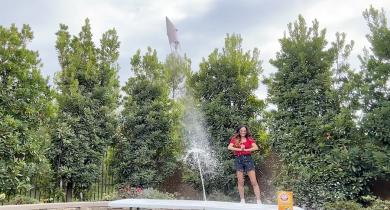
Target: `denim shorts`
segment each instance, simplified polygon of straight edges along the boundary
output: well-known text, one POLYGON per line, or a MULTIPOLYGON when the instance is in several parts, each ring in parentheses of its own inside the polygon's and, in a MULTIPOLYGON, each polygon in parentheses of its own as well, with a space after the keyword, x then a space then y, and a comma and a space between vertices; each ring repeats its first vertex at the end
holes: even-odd
POLYGON ((236 171, 241 171, 246 173, 247 172, 251 170, 254 170, 255 168, 254 162, 251 156, 252 155, 243 155, 239 156, 236 156, 235 159, 235 167, 236 171))

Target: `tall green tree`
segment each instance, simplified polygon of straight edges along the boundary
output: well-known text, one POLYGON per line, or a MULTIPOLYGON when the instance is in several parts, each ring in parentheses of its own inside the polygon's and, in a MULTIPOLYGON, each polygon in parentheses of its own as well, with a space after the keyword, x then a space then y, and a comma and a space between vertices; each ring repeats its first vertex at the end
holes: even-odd
POLYGON ((281 49, 270 62, 278 69, 268 82, 269 92, 269 101, 276 105, 277 109, 272 112, 269 125, 270 135, 274 149, 280 155, 281 165, 280 171, 276 175, 278 187, 285 190, 293 190, 298 204, 311 208, 320 208, 324 203, 336 200, 353 199, 359 196, 365 186, 364 168, 360 165, 362 161, 360 157, 362 150, 360 145, 358 132, 353 114, 357 107, 356 93, 353 88, 356 78, 345 61, 351 50, 354 43, 346 44, 344 34, 337 34, 336 41, 329 47, 325 37, 326 33, 325 29, 320 30, 318 20, 313 21, 311 28, 307 26, 303 17, 299 16, 298 21, 288 24, 288 34, 280 39, 281 49))
POLYGON ((195 98, 199 101, 206 120, 207 128, 211 136, 210 142, 212 147, 215 151, 222 168, 220 168, 215 178, 206 182, 206 188, 209 192, 218 190, 227 193, 235 193, 235 173, 233 169, 233 160, 232 155, 226 148, 229 143, 229 139, 233 134, 235 128, 242 123, 250 126, 254 134, 258 134, 259 128, 256 118, 260 115, 264 105, 263 101, 256 98, 254 91, 258 88, 259 78, 261 71, 261 63, 259 59, 259 52, 256 48, 251 52, 244 52, 242 48, 242 38, 238 35, 233 34, 226 37, 224 48, 221 50, 216 49, 205 59, 200 63, 200 70, 193 75, 190 81, 190 85, 193 89, 195 98))
POLYGON ((185 55, 183 56, 176 52, 171 52, 166 58, 164 65, 163 78, 168 88, 170 98, 172 99, 171 113, 174 121, 173 124, 172 136, 172 140, 176 146, 175 150, 175 156, 180 157, 178 156, 182 155, 185 148, 185 143, 183 133, 184 128, 182 122, 179 122, 182 117, 183 117, 185 109, 184 103, 186 97, 188 96, 187 81, 191 76, 191 60, 185 55))
POLYGON ((172 174, 176 167, 176 162, 174 138, 173 133, 174 129, 175 115, 172 111, 172 99, 169 99, 169 90, 166 82, 164 78, 164 66, 158 59, 156 51, 148 47, 148 51, 142 56, 140 49, 131 59, 131 64, 135 77, 130 78, 123 89, 126 94, 124 98, 124 105, 121 117, 121 137, 116 146, 115 153, 115 157, 118 180, 120 183, 127 184, 134 186, 140 185, 146 187, 157 187, 164 179, 172 174))
POLYGON ((66 188, 69 200, 74 192, 77 197, 82 197, 81 193, 86 191, 96 181, 100 174, 103 155, 108 145, 112 143, 116 129, 116 110, 119 98, 119 83, 117 74, 118 68, 117 60, 119 55, 119 44, 118 37, 114 29, 105 32, 100 41, 100 48, 96 47, 92 39, 91 26, 87 18, 78 36, 71 36, 66 25, 61 24, 57 36, 56 47, 61 70, 57 75, 56 82, 59 92, 57 97, 59 108, 57 127, 52 136, 52 149, 50 153, 58 184, 66 188))
POLYGON ((48 124, 56 112, 52 103, 52 93, 48 84, 48 80, 41 75, 40 69, 42 65, 37 52, 29 49, 28 45, 33 38, 33 33, 28 25, 23 25, 20 31, 15 25, 11 25, 11 27, 7 28, 0 26, 0 192, 10 195, 21 190, 30 190, 33 184, 37 184, 37 178, 42 179, 47 179, 50 172, 49 163, 45 155, 50 143, 48 124))
POLYGON ((171 96, 173 99, 177 99, 179 94, 184 91, 185 85, 185 80, 190 74, 191 70, 190 65, 191 67, 191 61, 186 56, 182 57, 182 56, 176 53, 170 53, 167 57, 165 62, 164 65, 164 76, 169 87, 171 96))
POLYGON ((384 10, 380 11, 372 7, 363 12, 363 15, 366 20, 371 33, 367 37, 371 45, 371 52, 365 50, 364 55, 360 57, 362 68, 360 74, 362 81, 360 86, 362 103, 361 109, 363 109, 362 130, 367 143, 366 147, 370 153, 367 157, 370 167, 372 178, 380 178, 389 180, 390 168, 389 164, 390 160, 390 83, 390 29, 388 25, 384 10))

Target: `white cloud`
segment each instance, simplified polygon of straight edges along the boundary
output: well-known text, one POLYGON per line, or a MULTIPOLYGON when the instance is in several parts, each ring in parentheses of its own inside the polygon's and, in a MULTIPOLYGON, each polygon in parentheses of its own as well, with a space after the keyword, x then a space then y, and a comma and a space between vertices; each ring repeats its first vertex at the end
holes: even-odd
POLYGON ((328 41, 334 41, 336 32, 345 32, 347 35, 347 40, 352 40, 355 42, 354 49, 350 57, 350 62, 353 68, 357 69, 360 65, 357 56, 362 53, 363 48, 369 46, 369 42, 367 41, 366 36, 369 32, 367 24, 362 15, 363 11, 371 5, 378 9, 384 8, 388 10, 390 7, 390 1, 380 0, 373 0, 369 1, 365 0, 327 0, 323 1, 317 1, 313 4, 308 6, 302 13, 307 20, 308 23, 315 19, 319 21, 321 28, 326 28, 328 41))
MULTIPOLYGON (((179 0, 165 1, 142 0, 124 1, 70 0, 53 2, 44 0, 29 2, 31 10, 21 11, 25 13, 22 17, 17 11, 12 15, 6 15, 10 22, 4 23, 5 18, 1 17, 2 12, 0 7, 0 25, 4 24, 8 25, 15 21, 19 26, 23 23, 27 23, 31 25, 35 35, 34 39, 31 46, 33 50, 38 50, 44 64, 43 73, 51 77, 51 83, 55 72, 60 70, 57 60, 55 49, 55 33, 58 31, 60 22, 67 25, 71 34, 76 35, 80 32, 81 27, 84 23, 85 18, 89 18, 91 24, 94 42, 98 44, 102 34, 110 28, 116 28, 121 44, 119 61, 121 68, 119 73, 122 85, 130 75, 129 68, 129 59, 134 54, 137 49, 145 49, 148 45, 157 48, 161 58, 164 58, 163 53, 169 49, 165 30, 165 16, 167 16, 177 24, 184 19, 202 15, 208 12, 215 0, 193 0, 183 1, 179 0), (38 11, 38 8, 45 8, 46 12, 38 11)), ((9 8, 15 8, 27 2, 17 1, 8 2, 9 8)))
MULTIPOLYGON (((355 63, 354 67, 358 68, 356 57, 364 46, 369 46, 365 36, 369 32, 361 12, 371 4, 376 8, 384 8, 389 12, 390 0, 323 0, 319 1, 301 0, 293 0, 288 2, 268 1, 261 2, 253 1, 183 0, 158 1, 152 0, 137 0, 127 1, 113 0, 109 1, 97 0, 59 0, 55 1, 47 0, 28 1, 16 0, 6 0, 0 9, 0 25, 8 26, 12 22, 16 22, 20 27, 22 23, 30 23, 35 35, 31 48, 39 51, 44 65, 43 73, 52 77, 59 69, 55 49, 55 32, 59 29, 58 24, 63 23, 69 26, 70 34, 78 34, 86 17, 90 19, 95 42, 99 41, 103 32, 113 27, 117 29, 121 43, 119 63, 121 67, 120 74, 122 85, 130 75, 129 59, 138 48, 144 49, 148 46, 156 48, 162 60, 169 51, 165 28, 165 16, 167 16, 175 23, 179 30, 179 38, 182 43, 182 51, 187 53, 193 61, 192 69, 197 70, 202 57, 207 57, 214 48, 222 48, 226 33, 240 33, 244 39, 243 46, 245 50, 250 50, 256 47, 260 49, 260 57, 263 62, 264 74, 268 75, 276 70, 269 63, 269 59, 274 58, 276 52, 280 49, 278 40, 287 29, 287 24, 296 20, 298 14, 302 14, 309 25, 315 17, 320 23, 320 28, 327 28, 327 40, 332 41, 336 32, 347 32, 347 38, 355 41, 355 49, 351 57, 351 62, 355 63), (20 5, 24 5, 29 9, 24 9, 20 5)), ((265 88, 260 85, 260 92, 264 93, 265 88)))
MULTIPOLYGON (((342 1, 336 0, 323 0, 321 1, 306 1, 306 5, 300 1, 299 5, 294 5, 290 8, 290 12, 285 12, 281 11, 274 16, 278 16, 278 20, 273 20, 272 17, 267 21, 262 22, 256 27, 251 28, 242 33, 244 40, 244 47, 249 50, 255 47, 259 48, 261 53, 260 56, 263 63, 262 65, 264 70, 263 75, 268 76, 277 70, 269 62, 270 59, 275 58, 276 52, 280 51, 280 46, 278 39, 283 37, 284 32, 287 31, 287 24, 297 20, 298 14, 302 14, 309 26, 315 18, 318 20, 321 28, 326 28, 327 32, 327 40, 330 42, 335 40, 335 32, 345 32, 347 35, 347 40, 354 40, 355 44, 354 50, 351 55, 349 61, 354 69, 358 69, 360 65, 357 56, 362 53, 363 47, 370 46, 365 36, 369 31, 365 21, 361 13, 372 4, 376 8, 390 8, 390 1, 376 0, 372 1, 360 0, 346 0, 342 1)), ((259 88, 255 94, 260 98, 265 100, 267 93, 267 89, 264 84, 260 84, 259 88)))
POLYGON ((128 1, 94 1, 90 0, 84 1, 73 0, 71 1, 60 1, 61 15, 68 23, 66 24, 76 25, 80 25, 82 20, 88 16, 94 24, 94 29, 99 32, 104 32, 106 28, 118 26, 125 27, 130 33, 133 32, 135 37, 146 33, 153 32, 157 29, 161 28, 161 23, 165 23, 165 15, 178 22, 188 17, 201 15, 207 12, 213 2, 212 0, 197 0, 183 1, 179 0, 163 1, 142 0, 128 1))

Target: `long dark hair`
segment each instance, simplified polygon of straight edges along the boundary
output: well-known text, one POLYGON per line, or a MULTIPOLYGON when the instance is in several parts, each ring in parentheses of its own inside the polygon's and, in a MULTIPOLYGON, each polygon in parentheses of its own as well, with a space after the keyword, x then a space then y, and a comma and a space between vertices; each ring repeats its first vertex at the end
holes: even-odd
POLYGON ((252 137, 252 135, 249 130, 249 128, 245 125, 242 125, 238 126, 235 130, 235 132, 232 137, 233 138, 235 139, 235 146, 239 146, 241 143, 240 129, 244 127, 245 127, 247 132, 245 136, 247 138, 252 137))

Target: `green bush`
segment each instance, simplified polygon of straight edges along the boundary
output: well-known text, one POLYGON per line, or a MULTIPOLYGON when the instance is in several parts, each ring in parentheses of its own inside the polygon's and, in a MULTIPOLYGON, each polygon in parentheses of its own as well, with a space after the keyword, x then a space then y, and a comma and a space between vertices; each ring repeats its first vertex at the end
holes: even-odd
POLYGON ((324 210, 390 210, 390 201, 387 201, 381 200, 373 196, 365 196, 361 197, 361 199, 367 206, 365 209, 361 204, 356 202, 357 201, 339 201, 332 203, 326 203, 324 206, 324 210))
POLYGON ((54 201, 54 199, 52 198, 44 198, 42 199, 43 203, 53 203, 54 201))
POLYGON ((114 192, 110 193, 104 193, 103 196, 102 200, 106 201, 110 201, 115 200, 119 198, 119 196, 117 192, 114 192))
POLYGON ((368 204, 368 206, 367 210, 390 210, 390 201, 386 200, 381 200, 374 196, 363 196, 362 199, 364 202, 368 204))
POLYGON ((373 203, 374 204, 367 209, 372 210, 390 210, 390 201, 386 200, 386 201, 381 200, 377 200, 373 203))
POLYGON ((122 184, 118 186, 118 197, 121 198, 135 198, 139 197, 141 192, 136 189, 138 188, 133 187, 129 184, 122 184))
POLYGON ((5 193, 0 193, 0 202, 4 202, 4 201, 6 197, 5 193))
POLYGON ((324 209, 327 210, 362 210, 364 209, 361 204, 357 203, 354 201, 338 201, 334 203, 328 203, 324 205, 324 209))
POLYGON ((166 199, 171 200, 176 198, 177 197, 173 194, 166 192, 161 192, 155 189, 151 188, 146 188, 148 189, 143 190, 138 197, 138 198, 153 199, 166 199))
POLYGON ((12 199, 10 200, 8 204, 13 205, 32 204, 40 203, 39 202, 39 201, 33 198, 25 196, 19 195, 18 195, 16 196, 12 199))

